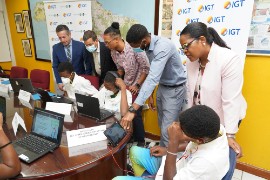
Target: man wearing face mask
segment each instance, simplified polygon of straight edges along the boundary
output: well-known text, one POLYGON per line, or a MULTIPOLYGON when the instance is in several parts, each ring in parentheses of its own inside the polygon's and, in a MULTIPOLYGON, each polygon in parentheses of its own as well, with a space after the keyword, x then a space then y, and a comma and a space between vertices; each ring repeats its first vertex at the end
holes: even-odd
POLYGON ((63 62, 59 64, 58 69, 59 74, 63 83, 63 90, 67 93, 68 97, 75 100, 75 93, 77 93, 85 95, 92 95, 98 92, 98 90, 92 85, 91 85, 90 81, 81 76, 79 76, 74 72, 72 64, 68 62, 63 62))
POLYGON ((93 31, 89 30, 84 32, 83 39, 86 48, 90 53, 90 61, 92 69, 92 75, 100 77, 99 78, 100 87, 103 84, 104 78, 107 72, 110 71, 116 71, 117 69, 115 64, 112 59, 110 51, 105 45, 104 42, 100 42, 97 37, 96 33, 93 31))

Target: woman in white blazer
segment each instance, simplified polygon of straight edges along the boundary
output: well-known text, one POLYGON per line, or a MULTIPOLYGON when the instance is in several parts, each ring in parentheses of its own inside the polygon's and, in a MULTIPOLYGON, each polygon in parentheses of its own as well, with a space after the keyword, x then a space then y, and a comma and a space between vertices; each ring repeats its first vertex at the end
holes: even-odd
POLYGON ((238 130, 238 125, 243 118, 245 117, 247 105, 245 100, 242 95, 243 77, 244 60, 239 58, 225 43, 214 29, 210 27, 208 28, 204 23, 198 22, 187 24, 180 34, 180 43, 183 51, 190 61, 187 62, 188 84, 187 92, 188 102, 188 107, 195 105, 206 105, 214 109, 221 119, 221 124, 224 125, 227 133, 227 137, 230 148, 230 168, 224 179, 231 179, 233 174, 236 162, 236 157, 239 158, 242 156, 242 151, 240 146, 235 139, 235 135, 238 130))

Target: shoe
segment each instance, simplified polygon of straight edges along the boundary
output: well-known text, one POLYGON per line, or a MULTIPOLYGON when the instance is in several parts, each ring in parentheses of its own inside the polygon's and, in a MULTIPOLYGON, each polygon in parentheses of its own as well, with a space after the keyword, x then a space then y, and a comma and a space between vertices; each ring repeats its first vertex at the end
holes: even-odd
POLYGON ((138 141, 137 146, 142 147, 146 146, 145 145, 145 141, 138 141))
POLYGON ((134 172, 132 166, 128 164, 127 165, 127 172, 128 170, 127 174, 130 176, 134 176, 134 172))

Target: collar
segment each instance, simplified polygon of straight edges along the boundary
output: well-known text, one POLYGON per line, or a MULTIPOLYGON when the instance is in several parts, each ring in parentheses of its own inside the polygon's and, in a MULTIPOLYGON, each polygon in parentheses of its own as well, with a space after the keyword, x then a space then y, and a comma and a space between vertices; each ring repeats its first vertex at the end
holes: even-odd
POLYGON ((207 58, 210 63, 211 59, 212 61, 216 59, 215 58, 217 50, 216 50, 218 45, 217 45, 213 42, 212 44, 207 58))
POLYGON ((158 40, 157 36, 151 34, 151 40, 150 45, 148 49, 148 51, 153 51, 154 50, 156 41, 158 41, 158 40))
MULTIPOLYGON (((71 39, 69 46, 72 47, 72 43, 73 39, 71 39)), ((65 46, 62 44, 65 48, 68 46, 65 46)))
POLYGON ((100 42, 98 40, 98 46, 95 52, 100 53, 100 42))

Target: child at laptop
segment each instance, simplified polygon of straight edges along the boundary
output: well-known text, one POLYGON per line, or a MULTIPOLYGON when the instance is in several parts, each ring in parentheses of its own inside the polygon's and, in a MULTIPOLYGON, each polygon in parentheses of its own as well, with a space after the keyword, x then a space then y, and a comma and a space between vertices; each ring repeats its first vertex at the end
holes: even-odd
POLYGON ((69 62, 61 62, 58 67, 58 71, 63 83, 63 88, 68 97, 75 100, 75 93, 86 95, 92 95, 98 92, 98 90, 92 85, 91 85, 90 81, 86 79, 83 77, 77 75, 74 71, 72 64, 69 62))
POLYGON ((112 71, 108 71, 104 79, 104 87, 100 89, 100 91, 94 95, 92 96, 99 99, 100 108, 106 109, 116 113, 116 117, 120 119, 120 116, 124 116, 128 110, 128 109, 132 102, 132 96, 129 90, 126 89, 126 86, 124 82, 117 73, 117 72, 112 71))

